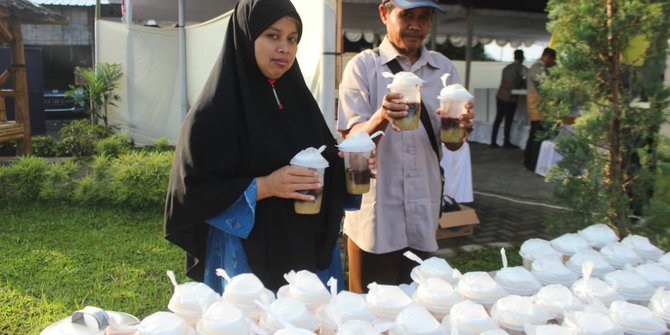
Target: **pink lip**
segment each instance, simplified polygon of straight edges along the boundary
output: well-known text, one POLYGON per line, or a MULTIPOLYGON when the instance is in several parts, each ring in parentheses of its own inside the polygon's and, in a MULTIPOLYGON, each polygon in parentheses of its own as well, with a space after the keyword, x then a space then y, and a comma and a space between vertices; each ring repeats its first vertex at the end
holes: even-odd
POLYGON ((288 60, 283 58, 275 58, 271 60, 280 66, 284 67, 288 65, 288 60))

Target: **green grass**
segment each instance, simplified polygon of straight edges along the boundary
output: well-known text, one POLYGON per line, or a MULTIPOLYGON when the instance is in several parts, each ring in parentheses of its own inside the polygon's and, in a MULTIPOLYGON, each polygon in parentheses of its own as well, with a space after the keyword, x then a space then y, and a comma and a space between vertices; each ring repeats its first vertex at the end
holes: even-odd
MULTIPOLYGON (((169 269, 175 271, 180 282, 189 281, 184 275, 182 251, 163 239, 162 210, 148 211, 132 211, 121 208, 95 208, 38 204, 30 206, 5 205, 0 206, 0 252, 3 256, 0 266, 0 335, 36 334, 52 323, 70 316, 72 312, 89 305, 132 314, 141 319, 157 311, 165 310, 172 292, 172 287, 164 272, 169 269)), ((470 271, 492 271, 501 268, 499 248, 484 248, 475 252, 459 254, 448 262, 463 273, 470 271)), ((516 249, 511 248, 507 253, 510 266, 522 264, 516 249)))
POLYGON ((165 274, 166 269, 175 270, 180 281, 185 279, 183 273, 183 253, 163 238, 162 211, 130 211, 119 208, 83 208, 53 205, 11 206, 0 207, 0 252, 3 256, 0 265, 0 334, 37 334, 48 325, 70 315, 74 311, 90 305, 106 309, 126 312, 141 318, 160 310, 165 310, 173 288, 165 274))

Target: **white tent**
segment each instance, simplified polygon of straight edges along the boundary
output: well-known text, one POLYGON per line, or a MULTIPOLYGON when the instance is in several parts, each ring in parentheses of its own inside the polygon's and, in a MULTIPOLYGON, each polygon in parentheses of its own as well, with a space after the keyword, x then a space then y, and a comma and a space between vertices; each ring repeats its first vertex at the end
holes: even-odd
MULTIPOLYGON (((175 144, 184 114, 183 106, 190 106, 197 98, 220 52, 231 11, 206 22, 184 28, 156 28, 105 21, 98 22, 99 29, 96 44, 98 62, 121 63, 125 74, 119 89, 122 101, 110 111, 109 122, 123 129, 139 144, 150 144, 163 135, 175 144), (180 29, 184 29, 185 62, 180 62, 180 29), (185 64, 186 91, 182 93, 182 80, 180 76, 180 64, 185 64)), ((335 56, 336 38, 335 34, 336 4, 335 0, 293 0, 305 27, 298 54, 298 59, 306 82, 320 106, 329 125, 333 130, 335 109, 335 56)))

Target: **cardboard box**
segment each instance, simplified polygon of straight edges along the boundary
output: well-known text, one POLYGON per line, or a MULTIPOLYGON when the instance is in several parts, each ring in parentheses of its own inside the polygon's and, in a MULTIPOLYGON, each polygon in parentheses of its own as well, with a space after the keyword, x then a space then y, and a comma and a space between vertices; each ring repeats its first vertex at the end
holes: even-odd
POLYGON ((474 234, 474 226, 480 223, 476 211, 472 208, 463 205, 459 205, 461 209, 460 211, 447 212, 443 212, 439 222, 439 227, 437 233, 437 239, 451 238, 470 235, 474 234))

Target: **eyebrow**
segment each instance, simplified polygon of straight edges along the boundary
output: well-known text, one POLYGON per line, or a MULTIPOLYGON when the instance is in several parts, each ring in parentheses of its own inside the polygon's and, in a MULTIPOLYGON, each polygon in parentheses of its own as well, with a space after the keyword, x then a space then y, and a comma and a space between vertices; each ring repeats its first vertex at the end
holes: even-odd
MULTIPOLYGON (((267 30, 271 30, 275 32, 279 32, 279 33, 283 32, 282 30, 273 26, 271 26, 267 28, 267 30)), ((290 34, 296 34, 297 36, 298 32, 297 30, 296 31, 292 31, 288 33, 290 34)))

